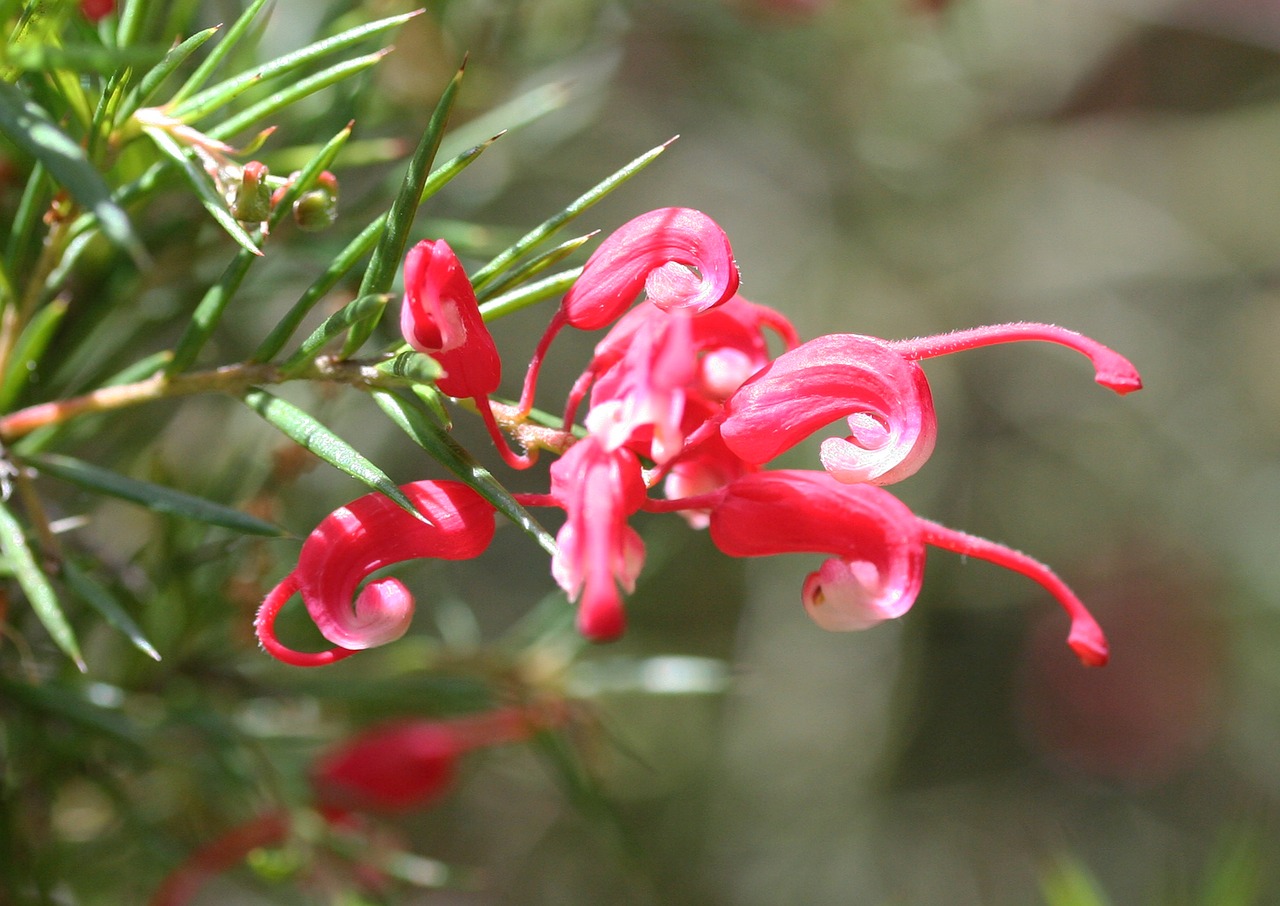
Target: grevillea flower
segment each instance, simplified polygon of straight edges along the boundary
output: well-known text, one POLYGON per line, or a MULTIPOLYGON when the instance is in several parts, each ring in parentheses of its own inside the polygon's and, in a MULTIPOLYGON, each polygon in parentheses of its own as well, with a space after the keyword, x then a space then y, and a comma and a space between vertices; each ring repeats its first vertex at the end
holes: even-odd
POLYGON ((732 299, 739 285, 739 272, 726 234, 712 218, 695 209, 670 207, 654 210, 628 221, 607 237, 590 257, 549 324, 532 357, 521 396, 520 411, 528 413, 533 405, 539 371, 552 340, 566 324, 585 331, 609 326, 627 311, 643 290, 650 303, 665 311, 705 312, 732 299))
POLYGON ((626 521, 645 501, 645 489, 640 464, 634 453, 624 447, 610 450, 597 438, 589 436, 575 445, 551 466, 551 499, 565 510, 568 518, 557 535, 557 552, 552 561, 552 575, 571 600, 579 600, 578 627, 584 636, 600 642, 618 637, 626 625, 619 587, 632 592, 644 558, 644 543, 626 521))
POLYGON ((442 392, 456 398, 486 397, 497 389, 501 378, 501 362, 493 339, 481 317, 474 290, 457 256, 444 240, 424 240, 409 250, 404 267, 405 296, 401 310, 401 328, 406 341, 415 349, 430 355, 440 363, 446 373, 436 381, 442 392))
POLYGON ((956 531, 918 517, 889 492, 871 484, 843 484, 823 472, 779 470, 747 474, 729 484, 710 514, 710 536, 719 549, 733 556, 764 556, 792 552, 825 553, 835 555, 803 583, 802 600, 806 610, 823 629, 856 630, 902 615, 913 605, 921 586, 926 544, 992 562, 1030 577, 1049 591, 1072 619, 1068 643, 1085 665, 1098 666, 1107 663, 1108 647, 1100 627, 1079 599, 1049 568, 1026 555, 990 541, 956 531))
POLYGON ((762 464, 839 417, 848 418, 850 436, 824 440, 820 456, 825 468, 842 481, 887 484, 912 475, 931 454, 936 434, 936 419, 928 384, 916 360, 980 346, 1024 340, 1039 340, 1067 346, 1087 356, 1094 366, 1096 382, 1120 394, 1141 388, 1141 379, 1132 364, 1113 350, 1075 332, 1051 325, 1019 323, 984 327, 938 336, 896 341, 846 334, 822 336, 783 354, 749 380, 729 399, 720 429, 728 448, 748 462, 762 464))
POLYGON ((390 814, 421 809, 432 805, 451 789, 458 761, 464 754, 477 749, 524 740, 547 723, 547 717, 512 708, 446 720, 411 719, 394 721, 371 727, 320 756, 312 765, 311 782, 316 806, 331 820, 351 812, 390 814))
POLYGON ((413 597, 398 579, 382 578, 359 587, 369 575, 382 568, 410 559, 432 558, 456 560, 476 557, 488 547, 495 529, 492 506, 466 484, 450 481, 419 481, 400 487, 426 521, 415 518, 380 492, 358 498, 325 518, 304 542, 297 567, 269 593, 260 607, 255 624, 258 637, 265 650, 280 660, 298 666, 319 666, 347 657, 356 651, 385 644, 403 636, 413 615, 413 597), (327 651, 311 653, 295 651, 278 642, 273 625, 281 608, 298 591, 320 633, 337 647, 327 651))

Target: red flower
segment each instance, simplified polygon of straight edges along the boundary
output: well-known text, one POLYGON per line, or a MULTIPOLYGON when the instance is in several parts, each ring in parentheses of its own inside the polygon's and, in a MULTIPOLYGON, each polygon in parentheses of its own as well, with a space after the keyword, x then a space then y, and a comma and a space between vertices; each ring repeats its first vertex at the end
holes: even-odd
POLYGON ((320 666, 349 656, 357 651, 394 641, 406 632, 415 607, 410 593, 397 578, 379 579, 359 587, 371 573, 393 564, 415 558, 470 559, 485 551, 495 530, 492 506, 464 483, 447 481, 420 481, 400 487, 428 522, 413 517, 381 493, 367 494, 328 515, 304 542, 297 567, 269 593, 260 608, 255 624, 260 642, 270 655, 296 666, 320 666), (306 653, 287 648, 276 639, 273 625, 280 610, 295 592, 299 592, 320 633, 337 647, 324 652, 306 653))
POLYGON ((1049 591, 1072 619, 1068 643, 1085 665, 1102 666, 1108 659, 1108 645, 1100 627, 1076 595, 1047 567, 1019 551, 921 519, 887 491, 870 484, 843 484, 823 472, 781 470, 748 474, 730 483, 711 512, 710 533, 714 544, 732 556, 764 556, 792 552, 828 553, 836 556, 805 580, 801 598, 808 613, 823 629, 858 630, 901 615, 912 606, 921 587, 926 544, 989 561, 1029 577, 1049 591))
POLYGON ((441 364, 446 374, 435 382, 444 394, 458 398, 486 397, 497 389, 501 378, 501 362, 493 339, 481 317, 474 290, 457 256, 444 240, 424 240, 413 247, 407 255, 404 268, 405 292, 401 313, 401 328, 406 341, 416 350, 429 354, 441 364))
POLYGON ((588 638, 601 642, 618 637, 626 626, 619 585, 628 592, 632 591, 644 559, 644 543, 626 521, 645 501, 645 488, 638 459, 628 448, 609 449, 597 438, 590 436, 576 444, 551 466, 551 498, 565 509, 568 518, 557 536, 557 552, 552 561, 553 576, 572 601, 579 598, 578 629, 588 638))

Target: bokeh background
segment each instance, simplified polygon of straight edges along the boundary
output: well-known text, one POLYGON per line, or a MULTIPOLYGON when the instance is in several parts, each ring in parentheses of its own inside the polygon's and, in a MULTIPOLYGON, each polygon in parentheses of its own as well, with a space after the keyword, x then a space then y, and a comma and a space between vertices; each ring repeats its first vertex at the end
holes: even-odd
MULTIPOLYGON (((920 515, 1015 546, 1050 563, 1094 609, 1113 640, 1113 664, 1097 672, 1079 667, 1063 643, 1066 621, 1040 588, 989 565, 934 552, 920 602, 904 619, 859 635, 824 634, 799 607, 799 584, 817 560, 729 561, 676 518, 638 519, 650 553, 622 642, 578 653, 565 681, 598 718, 579 744, 609 808, 582 807, 534 750, 514 746, 477 757, 443 805, 394 823, 411 851, 456 867, 468 881, 446 889, 399 889, 387 902, 438 904, 830 904, 1227 903, 1280 902, 1280 270, 1280 4, 1250 0, 870 0, 460 1, 433 5, 404 28, 368 91, 322 97, 306 112, 318 137, 356 116, 360 139, 414 141, 465 51, 470 56, 451 149, 517 125, 423 212, 419 235, 446 235, 482 260, 631 158, 678 134, 664 156, 580 221, 604 231, 661 204, 700 207, 727 229, 743 273, 743 296, 785 311, 806 338, 831 331, 902 337, 1017 319, 1061 323, 1125 352, 1142 371, 1147 389, 1122 399, 1093 385, 1086 362, 1060 348, 1020 343, 926 362, 940 417, 939 447, 925 469, 895 489, 920 515)), ((211 545, 122 506, 100 511, 92 545, 143 573, 182 550, 190 568, 152 576, 145 624, 166 659, 156 666, 103 637, 95 663, 99 697, 148 733, 152 752, 121 772, 97 749, 42 758, 84 760, 80 776, 53 771, 42 795, 58 850, 78 861, 65 902, 134 902, 199 842, 299 788, 306 761, 323 741, 382 716, 466 710, 477 657, 554 590, 543 553, 512 529, 481 562, 404 572, 431 607, 412 639, 304 677, 254 652, 247 622, 263 586, 288 570, 297 542, 211 545)), ((221 400, 128 413, 98 448, 136 456, 138 431, 161 431, 147 468, 189 489, 251 481, 273 494, 281 522, 300 534, 354 493, 350 481, 323 467, 297 474, 267 429, 221 400)), ((400 480, 444 475, 357 394, 312 395, 292 390, 400 480)), ((280 315, 272 302, 304 285, 345 237, 318 238, 263 267, 241 321, 216 354, 233 361, 280 315)), ((262 43, 283 53, 338 17, 386 15, 403 4, 278 0, 262 43)), ((331 902, 271 878, 270 860, 215 883, 198 903, 331 902)), ((494 324, 512 393, 550 310, 544 305, 494 324)), ((396 164, 342 171, 344 215, 381 210, 395 189, 396 164)), ((585 362, 594 337, 574 337, 555 347, 543 399, 554 400, 585 362)), ((460 417, 457 434, 503 475, 475 428, 460 417)), ((200 13, 209 24, 234 17, 238 4, 211 2, 200 13)), ((785 465, 813 466, 814 446, 792 452, 785 465)), ((510 481, 520 491, 546 482, 538 472, 510 481)), ((143 301, 159 311, 182 301, 156 294, 143 301)), ((53 730, 30 745, 58 747, 53 730)))

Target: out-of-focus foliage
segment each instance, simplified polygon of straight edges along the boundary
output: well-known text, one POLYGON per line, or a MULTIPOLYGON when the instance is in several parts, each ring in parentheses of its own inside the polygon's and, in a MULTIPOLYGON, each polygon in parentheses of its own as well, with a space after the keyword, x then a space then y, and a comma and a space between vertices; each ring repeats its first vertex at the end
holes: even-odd
MULTIPOLYGON (((927 365, 941 417, 939 452, 901 492, 920 514, 1018 543, 1069 576, 1109 630, 1116 656, 1104 671, 1084 671, 1039 626, 1040 599, 985 565, 935 558, 922 601, 903 621, 854 636, 822 634, 802 614, 797 593, 808 562, 725 562, 699 533, 654 522, 629 634, 613 647, 583 650, 535 540, 508 524, 483 561, 401 570, 424 605, 410 638, 318 672, 271 663, 252 640, 252 612, 318 519, 365 487, 310 457, 234 398, 200 395, 85 416, 14 444, 44 515, 16 489, 13 512, 51 526, 66 568, 48 577, 44 537, 2 545, 13 583, 0 626, 0 903, 143 903, 190 853, 262 814, 293 810, 296 828, 211 881, 198 903, 1059 904, 1272 902, 1280 893, 1280 660, 1280 462, 1276 456, 1280 408, 1280 179, 1280 15, 1268 3, 834 0, 824 3, 451 0, 232 100, 199 127, 239 147, 277 124, 255 155, 279 175, 302 169, 356 120, 330 165, 342 183, 338 222, 321 234, 214 221, 193 189, 200 165, 149 172, 165 152, 140 134, 118 149, 100 144, 132 95, 96 105, 167 57, 172 41, 224 22, 142 104, 161 104, 227 39, 240 2, 123 3, 134 31, 102 62, 71 53, 78 45, 113 48, 120 18, 69 25, 68 64, 30 40, 7 60, 0 126, 32 134, 12 85, 40 104, 63 138, 5 145, 0 177, 6 310, 25 314, 2 332, 22 366, 0 376, 7 409, 149 377, 185 348, 195 369, 255 359, 271 329, 339 260, 351 262, 298 311, 298 332, 279 360, 360 292, 374 238, 352 244, 387 208, 465 52, 468 66, 435 165, 512 129, 432 196, 404 237, 444 236, 468 261, 483 262, 647 148, 682 137, 654 164, 574 224, 606 230, 641 210, 672 203, 705 209, 732 235, 747 297, 785 310, 807 337, 829 330, 897 337, 1017 319, 1065 323, 1126 352, 1142 370, 1148 389, 1116 408, 1058 359, 1008 348, 927 365), (312 814, 307 766, 324 746, 382 718, 445 716, 547 697, 577 702, 573 729, 475 755, 443 802, 348 839, 312 814), (359 59, 325 90, 273 109, 267 101, 305 77, 359 59), (58 256, 47 258, 45 213, 70 206, 58 256), (362 884, 361 859, 381 864, 386 887, 362 884), (283 534, 246 534, 233 512, 283 534), (36 156, 68 195, 32 169, 36 156)), ((281 1, 248 24, 203 89, 329 36, 410 11, 407 3, 281 1)), ((448 474, 362 393, 291 384, 279 390, 396 482, 448 474)), ((533 309, 493 323, 503 349, 531 349, 546 314, 533 309)), ((479 426, 456 424, 453 436, 485 458, 479 426)), ((6 28, 40 4, 0 3, 6 28)))

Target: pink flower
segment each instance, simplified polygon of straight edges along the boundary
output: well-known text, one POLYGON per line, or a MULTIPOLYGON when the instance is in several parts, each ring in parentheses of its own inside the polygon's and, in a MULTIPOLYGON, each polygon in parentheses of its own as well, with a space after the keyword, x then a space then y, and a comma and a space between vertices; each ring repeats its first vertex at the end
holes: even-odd
POLYGON ((846 417, 851 434, 845 438, 829 438, 823 442, 820 455, 824 467, 843 482, 891 483, 913 474, 931 454, 936 436, 936 419, 927 380, 915 360, 981 346, 1024 340, 1039 340, 1067 346, 1087 356, 1094 366, 1097 383, 1122 394, 1141 388, 1141 378, 1128 360, 1094 340, 1063 328, 1031 322, 977 328, 934 337, 895 341, 842 333, 820 337, 783 354, 749 380, 729 399, 720 429, 728 448, 751 464, 763 464, 837 418, 846 417))
POLYGON ((914 603, 921 587, 926 544, 989 561, 1032 578, 1050 592, 1072 619, 1068 643, 1085 665, 1102 666, 1108 659, 1108 645, 1100 627, 1079 599, 1050 569, 1027 555, 995 543, 947 528, 916 516, 889 492, 871 484, 843 484, 824 472, 778 470, 748 474, 730 483, 711 512, 710 533, 714 544, 732 556, 764 556, 793 552, 827 553, 835 556, 805 580, 801 598, 806 610, 819 626, 833 630, 861 629, 904 614, 914 603))
POLYGON ((565 510, 568 518, 556 537, 558 550, 552 561, 552 575, 572 601, 580 598, 577 628, 589 639, 601 641, 617 638, 626 626, 619 585, 627 592, 633 591, 644 557, 644 543, 626 521, 645 501, 645 488, 638 459, 628 448, 608 449, 598 438, 590 436, 574 445, 551 468, 551 498, 565 510))
POLYGON ((501 376, 501 362, 493 339, 481 317, 474 290, 457 256, 444 240, 424 240, 409 250, 404 267, 405 293, 401 313, 401 328, 406 341, 415 349, 430 355, 440 363, 446 374, 436 381, 442 392, 456 398, 483 398, 497 390, 501 376))
POLYGON ((693 313, 705 311, 730 299, 738 288, 739 274, 727 236, 709 216, 695 209, 670 207, 654 210, 628 221, 607 237, 589 258, 579 279, 565 296, 560 307, 570 326, 590 331, 612 323, 629 308, 643 289, 649 301, 664 310, 682 309, 693 313))
POLYGON ((428 522, 414 518, 384 495, 376 492, 357 499, 327 516, 304 542, 297 567, 269 593, 260 608, 254 625, 264 650, 282 661, 299 666, 320 666, 349 656, 356 651, 385 644, 402 636, 409 626, 414 606, 411 594, 400 581, 389 577, 370 582, 360 590, 361 583, 376 570, 415 558, 466 559, 476 557, 486 549, 495 530, 492 506, 464 483, 448 481, 420 481, 400 487, 428 522), (320 633, 337 647, 327 651, 308 653, 287 648, 275 637, 274 624, 281 608, 298 591, 320 633))

